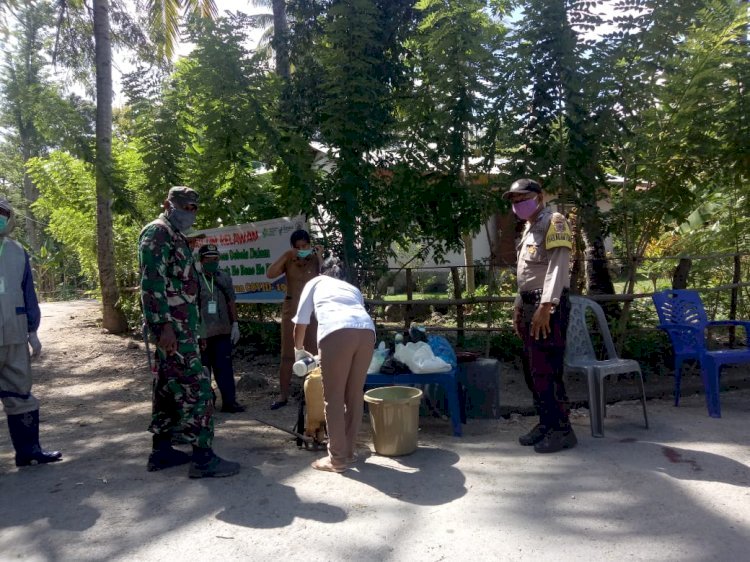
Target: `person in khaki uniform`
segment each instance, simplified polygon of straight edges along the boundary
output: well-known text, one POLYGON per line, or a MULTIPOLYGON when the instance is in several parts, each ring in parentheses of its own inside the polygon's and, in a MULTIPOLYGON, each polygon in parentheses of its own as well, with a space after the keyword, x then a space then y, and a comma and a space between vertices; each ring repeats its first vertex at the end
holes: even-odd
POLYGON ((568 293, 570 284, 569 262, 572 245, 572 234, 568 223, 564 216, 544 206, 542 189, 538 182, 530 179, 520 179, 512 184, 503 197, 510 200, 515 214, 527 224, 518 246, 517 279, 519 293, 514 306, 514 329, 524 343, 524 369, 527 383, 532 393, 539 416, 539 423, 529 432, 519 438, 520 445, 533 446, 537 453, 551 453, 576 446, 577 439, 569 421, 568 402, 563 379, 563 363, 570 306, 568 293))
POLYGON ((41 316, 32 276, 29 257, 21 245, 9 237, 15 225, 15 212, 7 200, 0 198, 0 395, 6 416, 11 440, 16 452, 15 463, 18 467, 54 462, 62 459, 62 454, 57 451, 48 452, 42 449, 39 443, 39 401, 31 394, 32 378, 30 358, 40 355, 42 346, 37 334, 41 316), (30 356, 29 345, 32 351, 30 356))
MULTIPOLYGON (((281 351, 281 359, 279 372, 280 384, 280 393, 278 398, 271 404, 270 409, 275 410, 287 405, 291 386, 292 366, 295 361, 292 318, 296 313, 301 293, 306 283, 320 274, 323 261, 323 248, 319 246, 312 247, 309 232, 300 229, 292 233, 290 237, 291 249, 286 252, 269 267, 266 273, 269 279, 274 279, 282 275, 286 275, 286 295, 282 308, 281 351)), ((305 345, 309 350, 317 349, 314 335, 317 329, 316 320, 312 319, 305 345)))

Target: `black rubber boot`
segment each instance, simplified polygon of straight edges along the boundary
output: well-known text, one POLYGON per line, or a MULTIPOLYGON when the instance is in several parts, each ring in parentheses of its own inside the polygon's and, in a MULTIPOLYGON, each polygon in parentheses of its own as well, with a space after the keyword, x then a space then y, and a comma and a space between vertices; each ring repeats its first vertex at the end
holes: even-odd
POLYGON ((566 428, 553 430, 547 433, 542 440, 534 445, 535 452, 540 453, 554 453, 566 449, 571 449, 577 445, 577 438, 571 426, 564 427, 566 428))
POLYGON ((171 433, 166 435, 153 435, 153 442, 152 451, 149 456, 147 466, 147 471, 151 472, 165 469, 185 464, 190 462, 190 455, 182 451, 177 450, 171 447, 172 437, 171 433))
POLYGON ((16 451, 15 462, 18 467, 49 463, 58 461, 62 459, 62 454, 58 451, 44 451, 39 444, 39 410, 7 416, 9 431, 13 445, 16 451))
POLYGON ((224 460, 215 454, 211 448, 201 448, 193 446, 193 456, 188 475, 191 478, 196 478, 213 477, 218 478, 236 475, 240 469, 240 464, 236 462, 224 460))
POLYGON ((543 440, 547 432, 546 427, 540 423, 537 423, 527 434, 521 435, 518 439, 519 443, 523 446, 532 446, 543 440))

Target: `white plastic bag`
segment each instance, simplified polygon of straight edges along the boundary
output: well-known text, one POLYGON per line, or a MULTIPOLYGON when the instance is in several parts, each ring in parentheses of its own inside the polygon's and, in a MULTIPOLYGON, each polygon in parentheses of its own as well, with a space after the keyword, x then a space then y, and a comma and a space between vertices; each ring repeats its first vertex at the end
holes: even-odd
POLYGON ((405 345, 397 343, 394 355, 395 359, 407 365, 413 373, 429 373, 450 371, 452 366, 440 358, 435 356, 429 344, 425 342, 410 342, 405 345))

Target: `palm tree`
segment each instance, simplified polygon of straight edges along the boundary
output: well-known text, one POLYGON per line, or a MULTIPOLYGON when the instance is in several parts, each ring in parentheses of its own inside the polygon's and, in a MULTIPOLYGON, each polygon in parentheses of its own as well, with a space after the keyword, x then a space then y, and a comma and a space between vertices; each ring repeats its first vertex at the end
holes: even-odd
POLYGON ((116 265, 114 255, 114 235, 112 219, 112 185, 111 181, 112 163, 112 102, 113 96, 111 67, 112 61, 109 11, 110 7, 109 0, 93 0, 96 82, 96 146, 95 169, 97 205, 97 257, 103 312, 103 327, 113 333, 122 333, 128 328, 124 314, 117 307, 119 292, 116 281, 116 265))

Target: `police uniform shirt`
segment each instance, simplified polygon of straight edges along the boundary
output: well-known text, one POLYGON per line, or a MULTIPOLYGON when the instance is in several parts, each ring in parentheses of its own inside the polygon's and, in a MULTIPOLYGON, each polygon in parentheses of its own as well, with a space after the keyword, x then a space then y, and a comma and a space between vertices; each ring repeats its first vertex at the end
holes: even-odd
POLYGON ((212 337, 218 335, 231 334, 231 325, 226 297, 233 301, 236 299, 231 277, 222 271, 218 271, 212 276, 200 274, 200 307, 201 319, 205 333, 205 337, 212 337), (216 303, 215 309, 209 304, 212 300, 216 303), (212 289, 212 278, 213 280, 213 292, 212 289))
POLYGON ((572 234, 568 223, 564 216, 545 207, 533 223, 528 223, 518 246, 517 279, 519 292, 542 290, 541 303, 558 304, 563 288, 570 288, 569 262, 572 245, 572 234))

